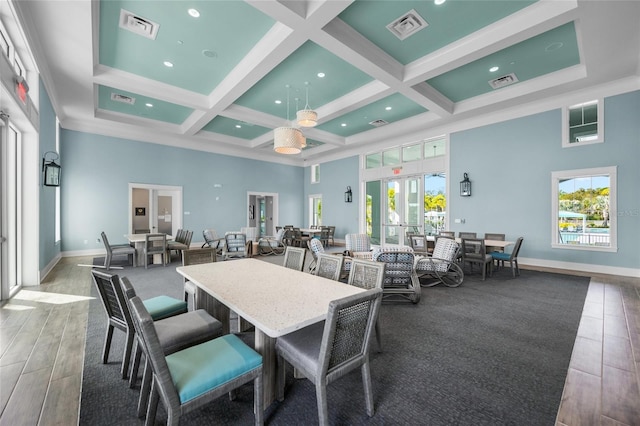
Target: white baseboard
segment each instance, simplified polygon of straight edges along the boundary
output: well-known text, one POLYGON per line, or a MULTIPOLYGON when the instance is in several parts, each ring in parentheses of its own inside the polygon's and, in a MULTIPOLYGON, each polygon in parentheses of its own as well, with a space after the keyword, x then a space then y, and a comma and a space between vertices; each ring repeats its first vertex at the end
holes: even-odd
POLYGON ((40 275, 39 282, 40 283, 42 283, 47 276, 55 266, 60 260, 62 258, 62 254, 58 253, 45 267, 44 269, 40 270, 39 275, 40 275))
POLYGON ((524 267, 529 266, 562 269, 570 271, 584 272, 631 277, 640 278, 640 269, 617 267, 593 264, 586 264, 570 262, 565 262, 542 259, 526 258, 518 257, 518 264, 524 267))

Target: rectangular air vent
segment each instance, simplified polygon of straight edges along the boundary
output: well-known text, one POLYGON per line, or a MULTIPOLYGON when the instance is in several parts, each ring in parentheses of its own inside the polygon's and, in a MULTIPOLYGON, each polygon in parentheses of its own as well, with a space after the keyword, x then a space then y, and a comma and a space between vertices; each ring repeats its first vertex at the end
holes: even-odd
POLYGON ((119 27, 150 39, 155 40, 159 28, 159 24, 144 18, 135 15, 127 10, 121 9, 119 23, 119 27))
POLYGON ((493 89, 498 89, 518 82, 519 81, 517 77, 516 77, 514 73, 512 73, 495 79, 488 82, 493 89))
POLYGON ((403 40, 419 31, 420 30, 428 26, 428 23, 413 9, 404 15, 395 20, 385 27, 394 34, 398 39, 403 40))
POLYGON ((375 127, 380 127, 388 124, 388 122, 382 119, 378 119, 368 123, 371 125, 375 127))
POLYGON ((123 103, 131 105, 135 105, 135 98, 128 96, 112 92, 111 95, 111 100, 114 101, 123 103))

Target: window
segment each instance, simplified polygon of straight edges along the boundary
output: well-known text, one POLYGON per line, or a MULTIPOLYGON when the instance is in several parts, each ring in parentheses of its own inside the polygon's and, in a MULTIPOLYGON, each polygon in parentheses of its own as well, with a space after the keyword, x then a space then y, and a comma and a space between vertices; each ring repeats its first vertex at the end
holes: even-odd
POLYGON ((310 216, 309 220, 310 226, 322 226, 322 196, 318 194, 316 195, 309 195, 309 208, 310 216))
POLYGON ((410 162, 420 160, 422 156, 421 151, 421 144, 415 144, 411 145, 405 146, 402 149, 402 162, 410 162))
POLYGON ((366 169, 368 169, 377 168, 381 166, 382 160, 382 155, 380 151, 376 153, 366 155, 365 165, 366 169))
POLYGON ((439 138, 427 140, 424 143, 424 158, 431 158, 446 155, 446 141, 445 137, 439 137, 439 138))
POLYGON ((599 99, 567 107, 563 111, 563 147, 570 147, 588 144, 604 142, 603 113, 603 101, 599 99))
POLYGON ((10 47, 7 36, 5 34, 2 30, 1 26, 0 29, 0 50, 4 53, 7 58, 9 57, 9 47, 10 47))
POLYGON ((617 251, 616 190, 616 166, 590 169, 552 172, 552 247, 559 248, 604 251, 613 252, 617 251))
POLYGON ((394 148, 386 151, 383 151, 383 166, 391 166, 396 165, 400 163, 400 149, 398 148, 394 148))
POLYGON ((320 164, 316 164, 311 166, 311 183, 319 183, 320 181, 320 164))

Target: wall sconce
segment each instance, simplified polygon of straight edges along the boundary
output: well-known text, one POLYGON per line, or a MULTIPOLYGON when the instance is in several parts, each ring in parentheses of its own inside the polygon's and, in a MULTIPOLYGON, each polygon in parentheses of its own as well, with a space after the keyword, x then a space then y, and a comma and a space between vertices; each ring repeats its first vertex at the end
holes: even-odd
POLYGON ((468 177, 468 173, 464 173, 464 178, 460 183, 460 196, 466 197, 471 196, 471 182, 468 177))
POLYGON ((352 191, 349 185, 347 188, 347 190, 344 195, 345 195, 345 202, 347 203, 351 203, 352 201, 352 191))
POLYGON ((59 159, 59 155, 54 151, 49 151, 44 154, 42 162, 43 182, 44 186, 51 186, 56 187, 60 186, 61 166, 55 163, 55 159, 59 159), (49 161, 47 159, 47 155, 52 154, 56 157, 49 161))

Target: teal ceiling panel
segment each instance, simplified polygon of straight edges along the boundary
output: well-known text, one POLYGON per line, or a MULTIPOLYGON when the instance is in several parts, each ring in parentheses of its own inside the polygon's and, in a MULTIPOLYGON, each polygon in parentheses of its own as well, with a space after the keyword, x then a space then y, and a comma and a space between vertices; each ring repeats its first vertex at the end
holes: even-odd
POLYGON ((507 16, 527 7, 536 1, 522 0, 497 0, 490 1, 482 0, 449 0, 438 6, 434 1, 397 1, 357 0, 339 15, 341 19, 388 54, 404 65, 435 51, 507 16), (386 26, 413 9, 429 25, 402 40, 395 36, 386 26))
POLYGON ((98 108, 119 113, 141 117, 176 124, 182 124, 187 117, 193 112, 193 109, 130 92, 100 85, 98 88, 98 108), (118 101, 111 98, 120 99, 118 101))
POLYGON ((240 138, 248 140, 251 140, 273 130, 264 127, 241 121, 221 116, 217 116, 204 127, 203 130, 240 138))
POLYGON ((273 20, 243 1, 169 1, 111 0, 100 2, 100 21, 99 60, 101 64, 202 94, 209 94, 247 54, 274 24, 273 20), (159 25, 155 41, 119 27, 121 9, 159 25), (187 12, 191 8, 198 10, 199 17, 193 17, 187 12), (166 61, 172 62, 173 68, 162 65, 166 61))
POLYGON ((328 122, 317 126, 318 129, 333 133, 345 137, 351 136, 358 133, 372 129, 377 127, 369 123, 383 120, 387 123, 392 123, 398 121, 426 112, 428 110, 399 94, 395 94, 367 105, 328 122))
POLYGON ((309 106, 315 108, 328 103, 354 90, 371 81, 371 77, 324 49, 312 42, 307 42, 282 62, 271 72, 239 98, 236 104, 287 119, 287 89, 290 93, 289 119, 294 119, 296 110, 296 97, 299 110, 303 108, 306 102, 306 88, 305 83, 309 83, 309 106), (319 73, 324 73, 322 77, 318 77, 319 73))
POLYGON ((493 91, 489 81, 513 73, 519 83, 554 72, 580 63, 580 57, 574 23, 571 22, 516 44, 500 51, 428 80, 429 84, 453 101, 457 102, 493 91), (499 68, 494 71, 489 71, 495 67, 499 68))

